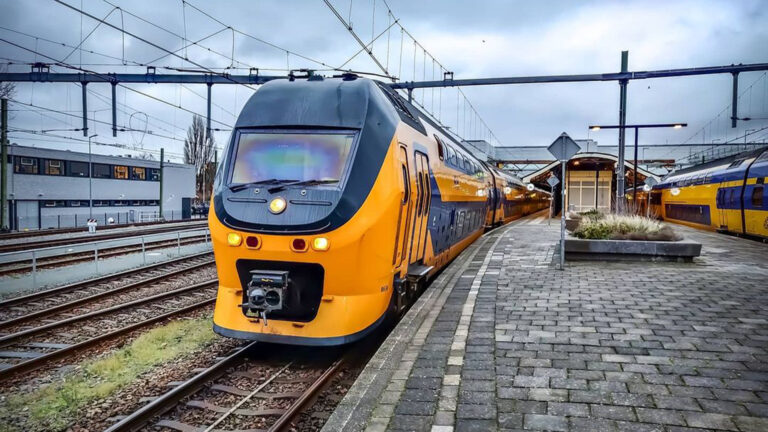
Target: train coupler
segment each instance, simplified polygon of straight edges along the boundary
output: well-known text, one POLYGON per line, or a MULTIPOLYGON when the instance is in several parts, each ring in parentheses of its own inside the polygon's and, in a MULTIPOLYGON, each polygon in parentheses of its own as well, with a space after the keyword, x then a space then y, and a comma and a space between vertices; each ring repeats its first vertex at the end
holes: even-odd
POLYGON ((288 271, 276 271, 256 270, 251 272, 251 279, 248 284, 245 302, 240 305, 244 314, 250 318, 263 319, 266 327, 267 324, 267 313, 273 311, 280 311, 283 307, 284 301, 289 282, 289 278, 288 271))

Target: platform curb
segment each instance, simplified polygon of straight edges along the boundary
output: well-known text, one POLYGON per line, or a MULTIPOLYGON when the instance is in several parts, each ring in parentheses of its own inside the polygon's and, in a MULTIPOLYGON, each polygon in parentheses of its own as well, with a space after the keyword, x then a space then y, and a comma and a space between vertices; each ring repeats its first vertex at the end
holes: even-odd
POLYGON ((420 339, 422 344, 459 277, 472 261, 482 246, 504 234, 506 229, 489 233, 463 251, 435 281, 430 285, 397 325, 383 343, 358 377, 343 400, 338 405, 323 427, 322 431, 361 431, 365 430, 379 401, 396 373, 408 375, 413 365, 413 359, 406 359, 406 351, 413 340, 420 339))

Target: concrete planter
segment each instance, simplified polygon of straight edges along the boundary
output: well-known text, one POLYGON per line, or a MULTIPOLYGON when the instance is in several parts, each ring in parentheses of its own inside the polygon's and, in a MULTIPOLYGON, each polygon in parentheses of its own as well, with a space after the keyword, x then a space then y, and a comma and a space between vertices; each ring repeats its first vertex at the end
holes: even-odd
POLYGON ((616 261, 667 261, 690 262, 701 253, 701 244, 691 241, 684 240, 680 241, 645 241, 623 240, 591 240, 568 238, 565 241, 565 256, 567 260, 616 261))

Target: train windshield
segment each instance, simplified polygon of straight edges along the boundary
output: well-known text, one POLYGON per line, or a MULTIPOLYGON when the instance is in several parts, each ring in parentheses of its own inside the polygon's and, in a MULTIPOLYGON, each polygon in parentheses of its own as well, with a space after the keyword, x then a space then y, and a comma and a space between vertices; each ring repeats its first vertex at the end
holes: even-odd
POLYGON ((354 132, 332 133, 242 133, 239 138, 230 183, 232 185, 260 182, 309 182, 313 181, 331 183, 340 181, 349 162, 351 151, 355 136, 354 132))

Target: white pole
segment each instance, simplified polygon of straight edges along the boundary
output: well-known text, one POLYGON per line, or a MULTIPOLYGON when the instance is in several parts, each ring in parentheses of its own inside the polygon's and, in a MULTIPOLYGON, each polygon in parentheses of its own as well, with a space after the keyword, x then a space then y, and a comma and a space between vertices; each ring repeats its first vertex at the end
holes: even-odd
POLYGON ((565 193, 566 185, 566 162, 564 159, 561 163, 562 180, 561 183, 561 228, 560 251, 560 270, 564 270, 565 238, 565 215, 566 209, 565 205, 566 191, 565 193))

